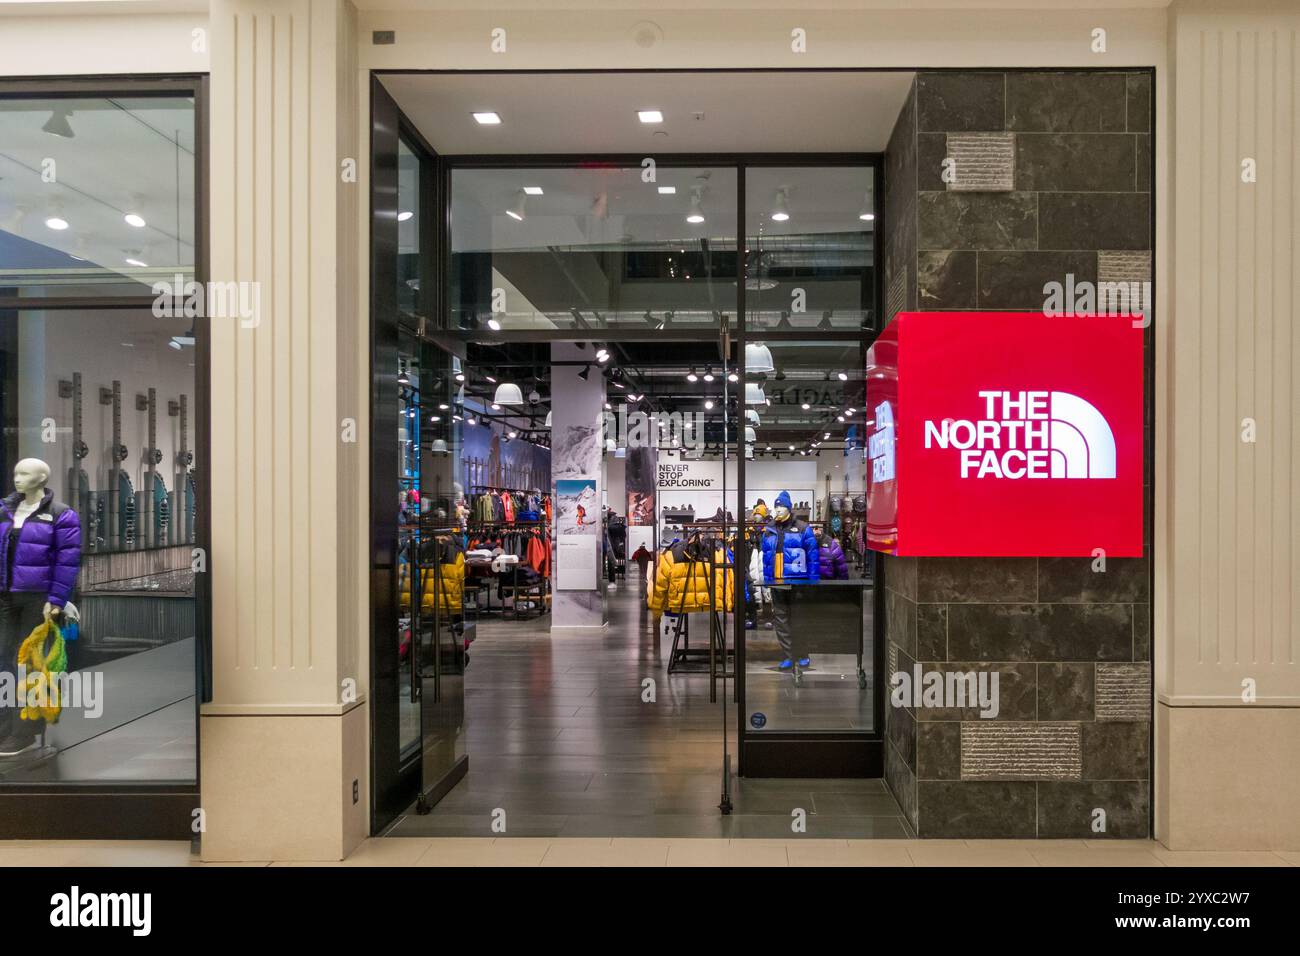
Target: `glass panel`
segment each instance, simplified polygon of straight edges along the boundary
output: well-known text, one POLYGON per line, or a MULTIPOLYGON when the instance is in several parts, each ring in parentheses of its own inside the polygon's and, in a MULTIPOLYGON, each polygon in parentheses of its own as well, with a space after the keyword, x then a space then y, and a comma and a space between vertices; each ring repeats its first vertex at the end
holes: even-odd
POLYGON ((722 315, 734 316, 736 297, 736 171, 724 168, 657 168, 654 182, 643 181, 643 169, 591 165, 576 168, 454 170, 451 183, 450 328, 571 329, 622 327, 647 330, 716 327, 722 315))
POLYGON ((400 751, 404 756, 418 746, 420 738, 419 692, 414 677, 415 642, 419 629, 418 617, 423 591, 423 583, 419 561, 420 539, 420 447, 422 412, 419 363, 413 343, 404 340, 398 351, 398 413, 396 438, 398 443, 398 493, 399 515, 397 532, 398 590, 397 605, 399 740, 400 751))
POLYGON ((85 295, 148 295, 154 281, 174 282, 178 272, 186 281, 194 276, 195 124, 192 97, 156 96, 46 99, 12 98, 0 100, 0 294, 30 296, 85 295))
POLYGON ((752 588, 747 614, 745 714, 749 733, 805 731, 870 731, 873 726, 872 647, 873 559, 864 546, 865 496, 862 347, 859 342, 751 342, 746 351, 744 413, 755 434, 754 457, 746 465, 745 494, 752 588))
POLYGON ((753 168, 746 169, 746 305, 749 329, 868 329, 873 327, 875 214, 872 167, 864 166, 753 168))
POLYGON ((399 311, 414 315, 419 315, 423 300, 420 287, 421 282, 420 211, 420 159, 402 140, 398 141, 398 168, 397 172, 398 192, 397 206, 398 210, 397 305, 399 311))
POLYGON ((13 754, 43 730, 45 748, 0 758, 0 781, 187 782, 195 777, 195 578, 191 558, 197 515, 194 457, 196 434, 194 338, 186 320, 158 318, 145 311, 0 311, 0 413, 5 427, 1 468, 8 496, 0 508, 0 660, 11 670, 30 631, 42 622, 44 605, 68 599, 64 621, 78 615, 77 631, 64 629, 67 663, 57 724, 21 719, 16 707, 0 705, 0 751, 13 754), (72 580, 59 574, 52 566, 74 568, 72 580), (32 489, 35 474, 48 490, 32 489))

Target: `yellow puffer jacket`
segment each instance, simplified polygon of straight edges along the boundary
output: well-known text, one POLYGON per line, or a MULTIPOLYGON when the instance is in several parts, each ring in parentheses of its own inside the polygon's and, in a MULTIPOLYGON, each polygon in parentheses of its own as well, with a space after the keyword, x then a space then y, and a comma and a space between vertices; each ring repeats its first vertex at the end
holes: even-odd
MULTIPOLYGON (((462 608, 465 570, 463 553, 456 549, 454 556, 444 552, 440 568, 441 578, 438 603, 442 614, 461 614, 462 608)), ((421 606, 424 611, 432 611, 435 603, 435 590, 439 589, 436 579, 437 570, 430 566, 421 568, 421 576, 423 580, 421 606)), ((399 599, 402 606, 409 607, 411 602, 409 564, 403 561, 399 574, 399 599)))
POLYGON ((713 592, 710 596, 710 567, 706 552, 698 545, 688 545, 683 543, 661 553, 656 568, 654 587, 648 596, 648 605, 652 611, 673 613, 706 611, 714 609, 732 611, 734 604, 734 584, 733 571, 724 567, 728 562, 727 554, 720 546, 714 551, 713 592))

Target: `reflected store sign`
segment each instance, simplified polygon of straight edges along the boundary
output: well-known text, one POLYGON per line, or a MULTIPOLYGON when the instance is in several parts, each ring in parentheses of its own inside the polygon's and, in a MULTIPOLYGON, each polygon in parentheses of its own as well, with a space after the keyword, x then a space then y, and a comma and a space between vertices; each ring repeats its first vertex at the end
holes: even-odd
POLYGON ((1037 313, 943 313, 900 313, 869 350, 867 362, 868 542, 873 549, 902 556, 1141 556, 1143 533, 1143 330, 1126 317, 1050 317, 1037 313))

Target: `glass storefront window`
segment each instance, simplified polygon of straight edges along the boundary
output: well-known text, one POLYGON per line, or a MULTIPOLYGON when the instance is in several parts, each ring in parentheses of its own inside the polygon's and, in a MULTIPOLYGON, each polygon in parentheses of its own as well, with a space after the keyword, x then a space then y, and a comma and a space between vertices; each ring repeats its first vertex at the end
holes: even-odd
MULTIPOLYGON (((13 668, 26 639, 43 620, 45 605, 67 601, 61 620, 66 650, 65 690, 57 719, 27 720, 6 700, 0 710, 0 781, 186 782, 195 779, 195 666, 199 616, 193 560, 200 501, 195 475, 198 418, 195 336, 188 319, 158 318, 146 310, 0 310, 0 410, 5 432, 0 465, 6 497, 0 511, 3 584, 0 588, 0 650, 6 671, 13 668), (77 614, 75 641, 69 622, 77 614)), ((56 646, 52 634, 44 643, 47 655, 56 646)))
POLYGON ((154 281, 174 282, 178 272, 186 281, 193 277, 195 258, 195 112, 193 98, 183 96, 0 98, 0 295, 42 297, 73 295, 148 295, 154 281))
POLYGON ((656 167, 654 181, 646 181, 643 168, 594 165, 570 168, 454 169, 451 178, 451 233, 448 326, 454 329, 643 329, 649 334, 664 328, 701 329, 716 328, 724 315, 734 322, 737 272, 737 174, 735 168, 656 167))
POLYGON ((397 204, 398 210, 397 305, 398 311, 418 316, 423 302, 421 286, 420 206, 421 202, 420 182, 421 164, 418 155, 399 139, 397 152, 398 164, 397 175, 398 195, 397 204))
POLYGON ((873 328, 875 237, 874 169, 869 166, 829 166, 821 167, 749 167, 746 171, 746 311, 749 330, 856 330, 873 328))

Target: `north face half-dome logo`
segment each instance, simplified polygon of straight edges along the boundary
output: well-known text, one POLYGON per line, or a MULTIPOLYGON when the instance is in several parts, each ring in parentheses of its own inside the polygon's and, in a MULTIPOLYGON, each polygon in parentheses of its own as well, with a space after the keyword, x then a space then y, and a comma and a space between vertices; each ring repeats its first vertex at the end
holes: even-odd
POLYGON ((962 478, 1050 479, 1112 479, 1116 477, 1116 445, 1111 427, 1095 406, 1077 396, 1066 392, 981 390, 977 394, 984 404, 985 417, 977 420, 927 420, 924 424, 924 448, 929 449, 956 449, 959 453, 959 473, 962 478))

